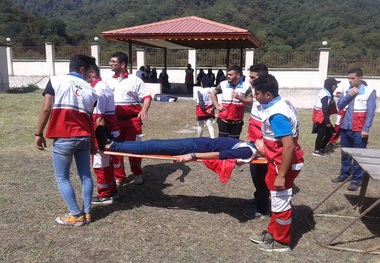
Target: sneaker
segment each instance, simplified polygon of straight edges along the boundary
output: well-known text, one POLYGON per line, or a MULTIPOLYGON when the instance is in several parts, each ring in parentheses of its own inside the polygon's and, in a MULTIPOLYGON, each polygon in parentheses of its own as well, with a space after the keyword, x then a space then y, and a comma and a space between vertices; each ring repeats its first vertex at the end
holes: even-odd
POLYGON ((96 196, 92 198, 92 203, 93 205, 104 204, 112 204, 113 202, 113 198, 111 197, 100 197, 96 196))
POLYGON ((254 197, 253 199, 250 199, 244 200, 244 204, 250 206, 257 206, 257 201, 254 197))
POLYGON ((250 219, 261 218, 269 218, 269 214, 267 214, 261 213, 256 210, 256 208, 252 208, 254 209, 248 209, 244 211, 243 210, 243 215, 248 218, 250 219))
POLYGON ((134 180, 134 184, 137 185, 141 185, 143 182, 143 176, 141 175, 137 176, 135 176, 134 180))
POLYGON ((321 151, 316 150, 316 151, 313 152, 313 154, 314 156, 325 157, 327 156, 326 153, 325 153, 321 151))
POLYGON ((342 177, 343 176, 339 176, 336 178, 332 179, 332 183, 340 183, 345 181, 347 179, 342 177))
POLYGON ((57 223, 58 223, 62 225, 78 226, 82 226, 86 224, 86 220, 85 215, 74 216, 69 213, 70 214, 63 215, 65 216, 58 217, 55 219, 57 223))
POLYGON ((86 224, 90 224, 92 222, 91 219, 91 214, 87 213, 85 215, 86 224))
POLYGON ((97 196, 93 197, 92 202, 92 204, 96 205, 99 204, 112 204, 114 200, 120 199, 118 198, 120 197, 118 192, 117 192, 115 193, 110 197, 99 197, 97 196))
POLYGON ((95 130, 95 136, 97 140, 99 149, 102 151, 105 151, 105 146, 108 144, 112 143, 113 141, 109 136, 108 131, 106 127, 102 125, 98 125, 95 130))
POLYGON ((347 190, 352 191, 357 191, 358 189, 361 185, 361 183, 357 182, 351 182, 348 187, 347 190))
POLYGON ((249 237, 249 239, 253 242, 259 244, 272 242, 270 241, 273 240, 273 236, 266 230, 265 230, 260 233, 256 234, 255 234, 249 237))
POLYGON ((283 244, 273 239, 272 239, 267 242, 264 242, 260 244, 258 244, 258 248, 261 250, 268 252, 283 252, 290 251, 290 246, 287 244, 283 244))
POLYGON ((128 180, 125 179, 121 180, 116 180, 116 185, 117 187, 121 187, 125 185, 127 181, 128 180))

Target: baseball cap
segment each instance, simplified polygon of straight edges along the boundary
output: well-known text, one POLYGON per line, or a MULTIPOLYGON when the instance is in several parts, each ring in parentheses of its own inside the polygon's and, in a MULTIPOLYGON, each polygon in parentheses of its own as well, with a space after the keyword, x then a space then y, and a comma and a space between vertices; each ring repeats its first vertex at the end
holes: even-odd
POLYGON ((334 78, 327 78, 324 83, 324 86, 327 87, 333 87, 331 86, 336 85, 340 83, 342 81, 338 81, 334 78))

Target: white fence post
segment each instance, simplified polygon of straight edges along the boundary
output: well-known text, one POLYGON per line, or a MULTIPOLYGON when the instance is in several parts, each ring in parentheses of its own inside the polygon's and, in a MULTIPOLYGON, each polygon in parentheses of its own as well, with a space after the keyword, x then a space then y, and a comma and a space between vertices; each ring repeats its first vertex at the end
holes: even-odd
POLYGON ((7 59, 5 59, 7 56, 7 47, 0 45, 0 92, 7 92, 9 89, 9 79, 7 63, 8 63, 7 59))
POLYGON ((249 73, 250 75, 249 69, 252 64, 253 66, 254 60, 254 49, 246 49, 245 64, 245 70, 243 72, 246 77, 246 82, 249 82, 249 73))
MULTIPOLYGON (((145 50, 143 49, 136 49, 137 69, 138 70, 141 66, 145 66, 145 50)), ((130 59, 132 59, 131 57, 130 59)), ((132 64, 132 61, 131 62, 132 64)))
POLYGON ((330 48, 320 48, 319 51, 320 51, 319 62, 319 81, 316 86, 320 86, 325 82, 323 81, 327 78, 329 59, 329 54, 330 48))
POLYGON ((12 47, 8 45, 6 49, 7 60, 8 70, 8 74, 9 76, 13 76, 14 75, 13 64, 13 49, 12 47))
POLYGON ((55 74, 54 56, 54 46, 51 42, 47 42, 45 43, 46 55, 46 60, 48 71, 49 76, 54 76, 55 74))
POLYGON ((97 65, 100 65, 100 47, 98 42, 94 43, 91 43, 91 56, 95 58, 96 60, 97 65))

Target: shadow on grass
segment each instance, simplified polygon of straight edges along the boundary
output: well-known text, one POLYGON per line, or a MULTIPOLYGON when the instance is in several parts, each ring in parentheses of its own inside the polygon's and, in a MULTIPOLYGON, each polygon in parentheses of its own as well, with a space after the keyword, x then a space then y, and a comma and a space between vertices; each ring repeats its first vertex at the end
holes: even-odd
MULTIPOLYGON (((240 222, 246 222, 250 220, 243 215, 243 210, 247 208, 244 204, 245 199, 217 196, 191 196, 183 194, 179 195, 168 195, 164 193, 164 189, 173 185, 165 183, 167 177, 172 174, 179 171, 181 172, 177 179, 183 182, 186 176, 190 173, 191 169, 184 163, 162 163, 164 164, 149 165, 144 167, 144 174, 145 178, 150 178, 143 185, 136 187, 130 184, 120 189, 121 199, 111 205, 105 206, 93 206, 93 220, 99 220, 116 211, 123 210, 131 210, 137 207, 144 206, 158 207, 158 208, 182 210, 191 210, 199 212, 205 212, 213 214, 227 214, 235 218, 240 222), (164 173, 156 172, 158 171, 165 171, 164 173)), ((311 212, 311 208, 303 204, 298 206, 293 206, 293 221, 292 246, 296 246, 304 233, 309 232, 309 228, 303 220, 304 217, 311 212)), ((295 190, 298 192, 299 188, 295 190)))
POLYGON ((37 85, 30 85, 26 87, 18 87, 10 88, 7 93, 12 94, 30 93, 31 93, 39 89, 37 85))
MULTIPOLYGON (((376 236, 380 236, 380 226, 379 222, 380 216, 380 205, 378 205, 368 212, 365 216, 360 219, 361 221, 372 234, 376 236)), ((370 197, 365 197, 361 211, 362 212, 363 212, 367 209, 374 203, 378 200, 378 198, 370 197)), ((355 195, 345 194, 346 199, 347 199, 352 206, 356 205, 358 201, 358 195, 355 195)), ((359 210, 357 207, 356 209, 352 211, 352 215, 355 216, 359 215, 359 210)))

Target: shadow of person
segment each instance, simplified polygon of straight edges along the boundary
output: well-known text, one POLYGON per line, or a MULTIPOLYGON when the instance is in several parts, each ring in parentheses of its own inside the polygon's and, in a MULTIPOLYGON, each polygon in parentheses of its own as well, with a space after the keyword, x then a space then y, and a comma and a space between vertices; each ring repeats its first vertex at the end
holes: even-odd
POLYGON ((123 210, 130 210, 144 205, 146 206, 157 207, 167 209, 190 210, 217 214, 222 213, 228 214, 242 222, 250 220, 243 216, 242 212, 244 208, 244 199, 240 198, 234 198, 215 196, 199 196, 177 195, 169 195, 165 193, 165 189, 173 185, 166 182, 168 177, 176 173, 178 182, 184 183, 186 177, 191 173, 191 168, 187 165, 183 163, 160 163, 152 165, 148 165, 144 167, 144 178, 147 179, 143 185, 136 186, 132 184, 128 184, 118 190, 121 197, 118 201, 106 206, 103 205, 93 206, 92 211, 94 221, 103 218, 116 211, 123 210))
POLYGON ((165 189, 171 186, 171 184, 165 183, 167 177, 179 171, 180 173, 177 179, 181 182, 184 182, 186 177, 192 169, 184 163, 177 162, 175 163, 159 163, 157 164, 144 166, 144 177, 150 179, 143 184, 143 185, 136 187, 131 183, 117 189, 120 195, 120 199, 109 205, 98 205, 92 207, 92 220, 94 221, 103 218, 116 211, 123 210, 128 210, 145 205, 153 198, 156 200, 165 200, 166 196, 163 191, 165 189))
POLYGON ((312 210, 309 206, 303 205, 293 205, 292 218, 292 238, 291 247, 292 249, 296 246, 303 235, 315 229, 315 225, 316 223, 313 215, 312 210))

